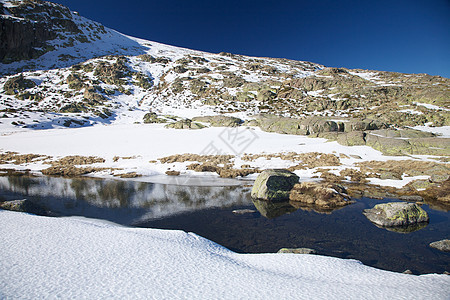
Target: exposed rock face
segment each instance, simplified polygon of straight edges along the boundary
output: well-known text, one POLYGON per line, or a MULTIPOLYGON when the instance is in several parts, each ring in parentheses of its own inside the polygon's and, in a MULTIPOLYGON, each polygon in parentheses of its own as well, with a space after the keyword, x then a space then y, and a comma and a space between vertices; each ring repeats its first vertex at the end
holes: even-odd
POLYGON ((303 204, 323 210, 333 210, 339 207, 345 206, 355 202, 350 200, 349 196, 345 194, 345 190, 342 186, 335 184, 326 184, 314 182, 303 182, 301 183, 295 184, 289 195, 289 199, 294 206, 298 206, 293 203, 303 204))
POLYGON ((244 122, 240 119, 235 117, 219 115, 217 116, 211 116, 195 117, 191 120, 198 122, 201 122, 210 123, 211 126, 216 127, 236 127, 243 123, 244 122))
POLYGON ((7 63, 24 59, 29 59, 39 57, 44 51, 35 49, 38 48, 45 47, 45 42, 54 39, 56 36, 56 32, 49 30, 47 24, 41 23, 36 23, 29 21, 25 21, 13 19, 0 18, 0 62, 7 63))
POLYGON ((25 79, 21 73, 19 76, 12 77, 8 79, 4 85, 3 89, 5 90, 5 93, 11 95, 16 94, 23 90, 36 86, 35 82, 29 79, 25 79))
POLYGON ((268 200, 275 201, 279 201, 288 200, 289 198, 290 191, 299 180, 299 177, 295 174, 289 171, 280 169, 271 169, 262 171, 256 179, 251 192, 251 196, 256 199, 268 200))
POLYGON ((56 39, 60 40, 64 46, 73 46, 75 41, 83 43, 99 39, 98 33, 105 33, 103 25, 93 24, 89 29, 92 33, 86 33, 78 27, 76 20, 77 16, 71 12, 68 8, 59 4, 38 0, 20 0, 18 1, 10 1, 7 7, 0 5, 0 63, 10 63, 16 61, 33 59, 55 49, 55 44, 51 42, 56 39))
POLYGON ((152 112, 151 112, 144 114, 143 122, 147 124, 150 123, 164 123, 167 121, 161 118, 158 118, 157 114, 152 112))
POLYGON ((308 248, 282 248, 276 253, 284 253, 301 254, 315 254, 317 253, 316 250, 308 248))
POLYGON ((195 122, 191 122, 193 121, 189 119, 184 119, 186 120, 180 120, 170 124, 168 124, 165 126, 166 128, 183 129, 199 129, 207 127, 205 126, 195 122))
POLYGON ((421 207, 414 203, 396 202, 390 202, 392 203, 377 204, 371 209, 365 209, 363 213, 370 221, 376 224, 384 227, 401 226, 406 226, 412 224, 430 221, 428 215, 421 207))
POLYGON ((30 213, 40 215, 47 215, 47 213, 45 209, 39 205, 36 204, 26 199, 22 199, 24 200, 14 200, 10 201, 0 202, 0 209, 10 210, 13 211, 30 213))
POLYGON ((446 239, 442 240, 430 243, 429 246, 433 248, 437 249, 444 252, 450 252, 450 240, 446 239))

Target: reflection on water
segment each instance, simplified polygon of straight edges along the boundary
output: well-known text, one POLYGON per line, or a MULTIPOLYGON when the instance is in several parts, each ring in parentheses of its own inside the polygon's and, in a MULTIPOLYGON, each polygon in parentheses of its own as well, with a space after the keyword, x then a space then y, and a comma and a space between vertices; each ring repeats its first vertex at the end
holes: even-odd
POLYGON ((424 228, 428 226, 428 222, 419 222, 421 223, 409 224, 405 226, 398 226, 386 227, 380 226, 374 223, 373 223, 376 227, 390 231, 400 233, 409 233, 417 231, 424 228))
POLYGON ((251 203, 248 187, 238 186, 217 187, 209 186, 190 186, 168 185, 134 181, 81 178, 68 179, 64 178, 45 177, 12 176, 10 177, 0 177, 0 188, 5 196, 11 198, 24 197, 37 203, 56 214, 65 215, 80 215, 97 218, 101 218, 127 225, 151 219, 165 217, 188 211, 205 209, 215 207, 229 207, 239 205, 245 205, 251 203))
POLYGON ((271 219, 279 217, 285 214, 288 214, 297 210, 298 209, 294 207, 288 202, 290 201, 269 201, 256 199, 252 199, 252 201, 255 207, 260 213, 263 216, 269 219, 271 219))

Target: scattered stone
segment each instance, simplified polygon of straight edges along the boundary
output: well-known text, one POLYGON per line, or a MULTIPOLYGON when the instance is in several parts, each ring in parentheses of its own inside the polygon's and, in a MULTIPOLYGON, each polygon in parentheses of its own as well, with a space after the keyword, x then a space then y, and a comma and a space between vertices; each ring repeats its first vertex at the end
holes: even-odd
POLYGON ((180 172, 178 171, 173 170, 169 170, 165 172, 166 175, 173 176, 179 176, 180 174, 180 172))
POLYGON ((276 253, 284 253, 301 254, 316 254, 317 252, 316 250, 308 248, 282 248, 276 253))
POLYGON ((444 252, 450 252, 450 241, 449 239, 446 239, 442 240, 430 243, 429 246, 433 248, 437 249, 444 252))
POLYGON ((279 201, 288 200, 289 198, 290 191, 299 180, 299 177, 295 174, 287 170, 279 169, 268 169, 260 173, 256 179, 252 189, 251 194, 252 198, 266 200, 279 201))
POLYGON ((402 226, 429 221, 428 215, 421 207, 414 203, 394 202, 389 203, 385 203, 376 205, 371 209, 365 209, 362 213, 372 222, 383 227, 402 226))
POLYGON ((414 273, 410 270, 408 269, 404 271, 403 274, 408 274, 412 275, 414 273))
POLYGON ((410 201, 419 202, 424 200, 422 196, 416 195, 403 195, 398 198, 401 200, 406 201, 410 201))
POLYGON ((128 172, 130 173, 126 173, 115 175, 113 176, 117 176, 121 178, 134 178, 141 177, 142 175, 135 172, 128 172))
POLYGON ((252 214, 256 212, 256 210, 250 209, 240 209, 236 210, 233 210, 232 213, 237 215, 252 214))

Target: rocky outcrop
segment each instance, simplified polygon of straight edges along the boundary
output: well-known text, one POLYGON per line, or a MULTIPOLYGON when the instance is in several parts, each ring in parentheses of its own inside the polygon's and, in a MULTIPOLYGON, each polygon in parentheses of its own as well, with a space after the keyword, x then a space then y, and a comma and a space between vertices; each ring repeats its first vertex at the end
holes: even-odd
POLYGON ((295 174, 289 171, 280 169, 268 169, 260 173, 256 179, 252 189, 251 194, 252 198, 264 200, 275 201, 284 201, 289 199, 289 195, 291 190, 294 186, 299 181, 299 177, 295 174))
POLYGON ((181 129, 199 129, 207 127, 199 123, 193 121, 189 119, 183 119, 185 120, 180 120, 173 123, 168 124, 165 126, 166 128, 181 129))
POLYGON ((220 115, 216 115, 218 116, 208 116, 196 117, 192 118, 192 121, 199 122, 209 123, 211 126, 216 127, 236 127, 242 124, 244 122, 240 119, 235 117, 220 115))
POLYGON ((1 13, 5 16, 0 17, 0 62, 4 63, 8 63, 25 59, 37 58, 43 54, 55 48, 46 42, 58 38, 58 32, 65 32, 70 34, 76 39, 86 43, 88 39, 78 27, 73 20, 73 16, 69 9, 61 5, 39 0, 31 0, 29 1, 18 1, 7 7, 0 6, 1 13))
POLYGON ((35 82, 29 79, 25 79, 21 73, 20 75, 13 77, 9 78, 4 85, 3 88, 6 94, 11 95, 17 94, 18 93, 26 89, 36 86, 35 82))
POLYGON ((450 241, 449 239, 446 239, 442 240, 430 243, 429 246, 433 248, 437 249, 444 252, 450 252, 450 241))
POLYGON ((426 222, 430 221, 429 220, 428 214, 418 205, 414 203, 396 202, 390 202, 392 203, 377 204, 371 209, 365 209, 363 213, 370 221, 380 226, 384 227, 401 226, 405 226, 418 223, 426 222))
POLYGON ((0 18, 0 62, 5 63, 9 63, 25 59, 30 59, 38 57, 50 49, 45 42, 56 38, 56 32, 49 29, 48 25, 44 23, 5 18, 0 18))
POLYGON ((158 117, 156 113, 150 112, 148 113, 146 113, 143 118, 143 122, 146 124, 153 123, 163 123, 167 122, 166 120, 158 117))
POLYGON ((335 184, 312 182, 304 182, 295 184, 290 193, 289 198, 293 206, 308 206, 324 211, 330 210, 331 211, 349 204, 354 203, 346 193, 345 188, 339 185, 335 184))

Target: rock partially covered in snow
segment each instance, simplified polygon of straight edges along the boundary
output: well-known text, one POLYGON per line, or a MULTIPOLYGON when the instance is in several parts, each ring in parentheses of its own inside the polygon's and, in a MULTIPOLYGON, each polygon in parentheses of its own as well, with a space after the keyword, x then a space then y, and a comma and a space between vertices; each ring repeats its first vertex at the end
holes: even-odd
POLYGON ((276 253, 283 253, 300 254, 315 254, 317 253, 316 250, 308 248, 282 248, 276 253))
POLYGON ((446 239, 442 240, 430 243, 429 246, 433 248, 437 249, 444 252, 450 252, 450 240, 446 239))
POLYGON ((399 226, 404 226, 417 223, 426 222, 430 221, 428 215, 421 207, 414 203, 398 202, 390 202, 392 203, 377 204, 371 209, 365 209, 363 213, 370 221, 376 224, 384 227, 399 226))
POLYGON ((268 200, 275 201, 281 201, 288 200, 289 198, 290 191, 299 180, 299 177, 295 174, 287 170, 279 169, 269 169, 260 173, 256 179, 251 192, 251 196, 256 199, 268 200))

